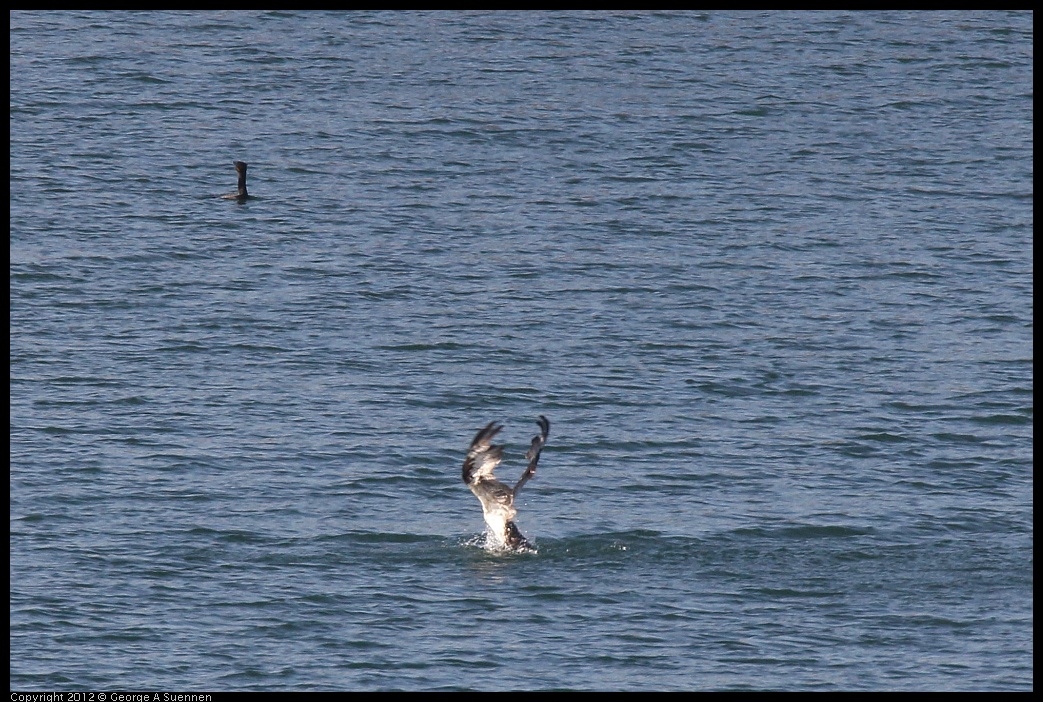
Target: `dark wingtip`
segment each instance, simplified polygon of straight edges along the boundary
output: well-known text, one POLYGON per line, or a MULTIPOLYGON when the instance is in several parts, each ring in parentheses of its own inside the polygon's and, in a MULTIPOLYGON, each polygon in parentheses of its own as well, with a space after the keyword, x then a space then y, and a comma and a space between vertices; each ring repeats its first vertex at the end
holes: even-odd
POLYGON ((473 446, 483 440, 491 440, 503 427, 502 425, 498 425, 496 421, 492 421, 477 432, 471 445, 473 446))
POLYGON ((545 438, 549 434, 550 422, 545 416, 540 414, 537 422, 540 427, 545 438))

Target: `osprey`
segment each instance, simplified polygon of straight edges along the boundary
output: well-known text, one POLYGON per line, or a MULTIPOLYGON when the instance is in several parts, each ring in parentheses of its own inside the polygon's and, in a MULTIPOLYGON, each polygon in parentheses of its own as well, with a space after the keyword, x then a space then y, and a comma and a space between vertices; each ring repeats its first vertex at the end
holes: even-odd
POLYGON ((549 421, 541 414, 537 422, 540 428, 540 434, 534 436, 527 454, 528 466, 516 485, 512 488, 496 479, 493 472, 502 460, 503 446, 490 444, 503 427, 492 421, 477 433, 468 450, 462 469, 463 480, 482 504, 483 516, 496 547, 521 552, 535 552, 535 548, 525 539, 512 520, 516 515, 514 500, 519 490, 535 473, 540 454, 549 434, 549 421))

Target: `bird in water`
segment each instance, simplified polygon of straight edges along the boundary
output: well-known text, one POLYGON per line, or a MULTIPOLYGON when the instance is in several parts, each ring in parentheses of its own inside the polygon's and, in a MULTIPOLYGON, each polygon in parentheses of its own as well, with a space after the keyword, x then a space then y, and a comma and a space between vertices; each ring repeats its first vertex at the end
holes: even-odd
POLYGON ((496 479, 493 472, 502 460, 504 446, 490 444, 503 427, 492 421, 477 433, 468 450, 462 469, 463 480, 481 502, 484 518, 494 547, 501 550, 535 553, 536 549, 523 536, 513 521, 517 511, 514 504, 518 491, 535 473, 540 454, 547 440, 550 424, 545 416, 541 415, 537 421, 541 432, 533 438, 527 454, 528 466, 518 482, 512 488, 496 479))
POLYGON ((248 194, 246 185, 248 164, 241 161, 235 161, 234 164, 238 177, 238 189, 236 193, 220 196, 224 199, 233 199, 241 202, 252 197, 248 194))

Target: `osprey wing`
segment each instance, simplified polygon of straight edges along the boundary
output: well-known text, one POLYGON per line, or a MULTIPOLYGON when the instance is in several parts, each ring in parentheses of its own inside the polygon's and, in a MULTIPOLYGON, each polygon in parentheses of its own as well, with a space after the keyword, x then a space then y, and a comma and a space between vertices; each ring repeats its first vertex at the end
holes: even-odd
POLYGON ((492 445, 491 442, 503 427, 494 421, 490 423, 477 433, 468 450, 462 469, 462 477, 464 482, 470 485, 485 477, 490 477, 502 460, 503 445, 492 445))

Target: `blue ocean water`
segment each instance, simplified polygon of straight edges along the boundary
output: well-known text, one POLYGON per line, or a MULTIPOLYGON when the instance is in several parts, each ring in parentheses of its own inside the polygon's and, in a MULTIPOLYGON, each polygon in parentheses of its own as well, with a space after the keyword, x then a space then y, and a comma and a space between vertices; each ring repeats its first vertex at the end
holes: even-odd
POLYGON ((1033 677, 1032 398, 1032 13, 731 13, 13 12, 10 14, 11 688, 15 690, 404 690, 1031 689, 1033 677), (538 414, 553 424, 537 475, 519 496, 518 525, 540 553, 510 556, 483 550, 481 507, 460 480, 460 463, 473 434, 492 419, 505 422, 503 480, 519 477, 538 414), (235 188, 234 159, 249 162, 251 201, 218 199, 235 188))

